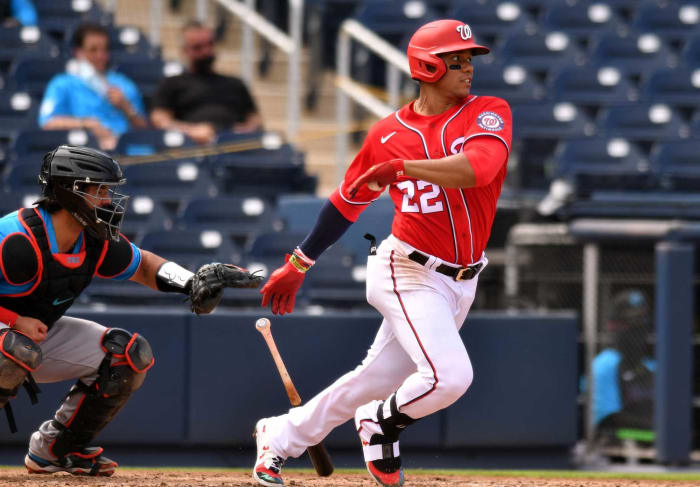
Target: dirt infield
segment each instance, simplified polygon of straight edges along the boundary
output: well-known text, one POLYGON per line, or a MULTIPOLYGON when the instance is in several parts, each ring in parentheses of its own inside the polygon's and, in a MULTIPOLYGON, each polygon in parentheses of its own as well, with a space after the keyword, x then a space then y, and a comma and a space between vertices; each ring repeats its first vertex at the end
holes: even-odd
MULTIPOLYGON (((74 477, 66 474, 42 475, 28 475, 24 469, 16 468, 0 469, 0 486, 15 487, 94 486, 136 487, 258 487, 250 478, 249 474, 244 472, 195 470, 120 470, 112 478, 74 477)), ((461 476, 451 475, 432 475, 428 473, 408 474, 404 487, 453 487, 457 486, 472 487, 662 487, 698 485, 698 481, 654 480, 642 479, 617 479, 506 477, 461 476)), ((285 472, 285 486, 304 487, 336 486, 343 487, 373 487, 377 485, 364 474, 354 473, 336 473, 332 477, 321 479, 310 473, 290 471, 285 472)))

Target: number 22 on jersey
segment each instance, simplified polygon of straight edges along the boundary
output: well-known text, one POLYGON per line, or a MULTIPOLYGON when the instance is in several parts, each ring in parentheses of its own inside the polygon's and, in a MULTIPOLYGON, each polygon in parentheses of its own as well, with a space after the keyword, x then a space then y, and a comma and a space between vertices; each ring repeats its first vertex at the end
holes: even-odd
POLYGON ((397 188, 403 192, 403 198, 401 211, 405 213, 421 213, 425 214, 439 212, 443 211, 444 207, 442 201, 436 201, 440 194, 440 187, 431 183, 420 180, 415 181, 411 180, 406 180, 396 184, 397 188), (415 201, 416 191, 421 192, 417 202, 415 201))

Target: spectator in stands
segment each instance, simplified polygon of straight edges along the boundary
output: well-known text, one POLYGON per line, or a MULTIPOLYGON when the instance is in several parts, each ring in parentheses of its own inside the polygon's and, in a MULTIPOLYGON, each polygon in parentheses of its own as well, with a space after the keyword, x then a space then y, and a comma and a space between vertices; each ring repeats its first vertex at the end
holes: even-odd
POLYGON ((7 27, 13 26, 18 24, 24 26, 36 26, 38 22, 38 18, 36 10, 31 0, 0 0, 0 25, 7 27))
POLYGON ((647 341, 647 336, 651 326, 651 310, 645 295, 640 289, 629 289, 614 295, 611 311, 606 322, 607 331, 611 334, 611 344, 600 352, 593 361, 594 388, 593 393, 594 420, 599 435, 603 437, 615 437, 617 431, 621 428, 647 430, 653 429, 653 380, 655 365, 651 349, 647 341))
POLYGON ((187 71, 180 75, 163 79, 152 101, 151 123, 157 128, 179 130, 200 144, 208 144, 215 141, 216 135, 219 131, 250 132, 262 129, 262 120, 257 110, 256 105, 243 81, 238 78, 218 74, 212 69, 215 60, 214 35, 211 29, 196 21, 189 21, 183 30, 183 54, 186 59, 187 71))
POLYGON ((142 128, 147 126, 143 101, 137 86, 127 77, 108 68, 110 55, 108 33, 101 25, 85 23, 78 28, 73 37, 74 59, 69 62, 65 73, 58 74, 51 79, 44 94, 39 113, 39 125, 45 129, 88 129, 94 134, 103 150, 113 150, 120 135, 134 127, 142 128))

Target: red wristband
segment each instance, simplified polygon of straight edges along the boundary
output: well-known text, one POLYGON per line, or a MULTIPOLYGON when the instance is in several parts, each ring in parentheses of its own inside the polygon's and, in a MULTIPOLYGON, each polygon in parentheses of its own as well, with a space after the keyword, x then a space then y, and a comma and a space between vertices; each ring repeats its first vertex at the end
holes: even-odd
POLYGON ((13 328, 19 316, 18 314, 6 308, 0 307, 0 322, 7 324, 11 328, 13 328))

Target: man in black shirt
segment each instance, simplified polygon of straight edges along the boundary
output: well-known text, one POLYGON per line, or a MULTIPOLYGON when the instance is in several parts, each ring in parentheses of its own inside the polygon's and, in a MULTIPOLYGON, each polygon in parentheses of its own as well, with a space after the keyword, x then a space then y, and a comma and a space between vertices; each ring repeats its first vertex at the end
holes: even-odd
POLYGON ((191 21, 183 28, 183 51, 187 64, 187 71, 180 75, 163 79, 152 101, 151 123, 159 129, 173 129, 181 131, 200 144, 207 144, 213 142, 217 133, 222 131, 247 132, 262 129, 262 121, 255 104, 245 84, 239 78, 220 75, 213 71, 215 56, 213 31, 197 21, 191 21))

